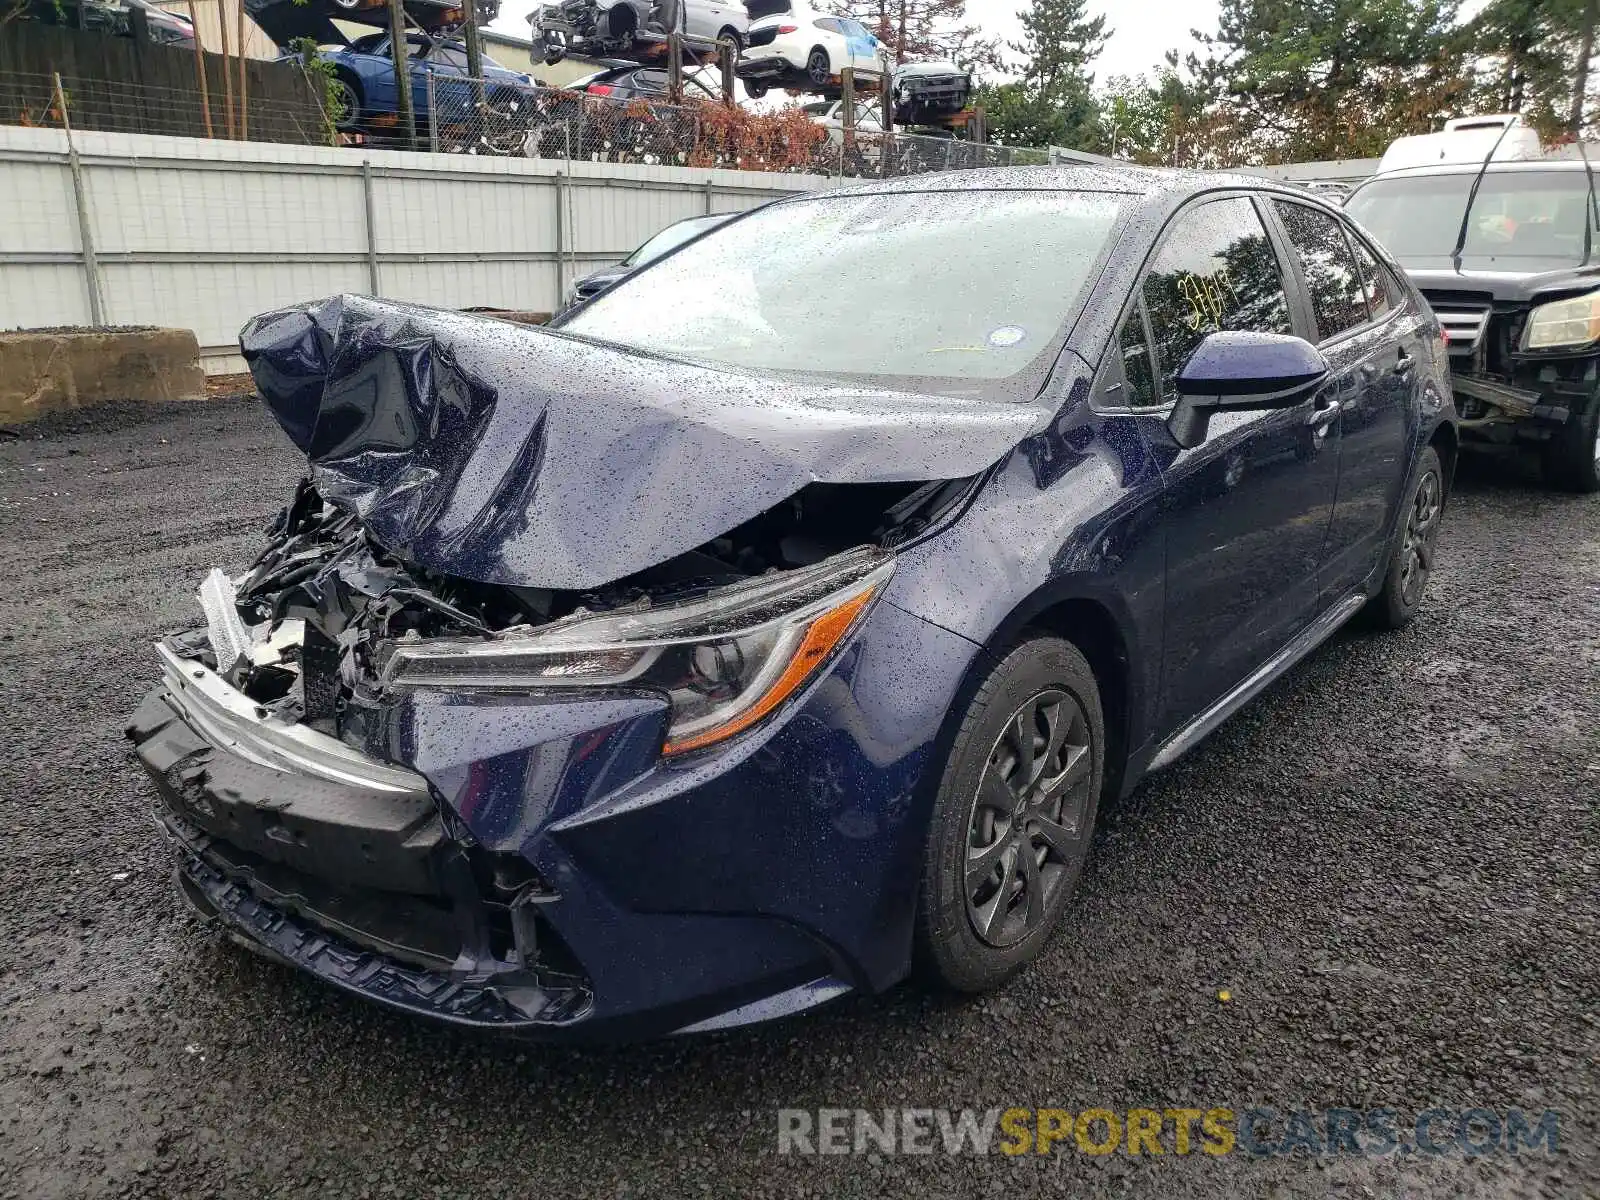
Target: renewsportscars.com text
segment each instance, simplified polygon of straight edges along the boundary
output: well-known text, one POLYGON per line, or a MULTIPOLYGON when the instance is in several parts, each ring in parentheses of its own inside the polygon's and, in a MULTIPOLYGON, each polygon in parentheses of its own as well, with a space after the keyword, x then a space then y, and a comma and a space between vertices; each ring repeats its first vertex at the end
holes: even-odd
POLYGON ((1262 1157, 1304 1152, 1314 1156, 1463 1155, 1554 1153, 1560 1148, 1560 1115, 1554 1111, 1433 1108, 1408 1116, 1391 1109, 1278 1110, 1259 1106, 1236 1110, 1230 1107, 1108 1108, 989 1108, 779 1109, 777 1116, 778 1153, 793 1155, 903 1154, 910 1155, 1019 1155, 1063 1153, 1144 1156, 1199 1154, 1214 1157, 1238 1154, 1262 1157))

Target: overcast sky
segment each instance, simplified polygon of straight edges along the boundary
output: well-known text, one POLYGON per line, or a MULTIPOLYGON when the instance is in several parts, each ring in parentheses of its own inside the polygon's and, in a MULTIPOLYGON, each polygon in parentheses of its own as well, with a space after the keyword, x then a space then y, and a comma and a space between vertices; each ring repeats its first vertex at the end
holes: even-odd
MULTIPOLYGON (((1189 31, 1194 28, 1214 32, 1218 7, 1217 0, 1122 0, 1118 3, 1089 1, 1087 8, 1092 13, 1105 12, 1113 32, 1094 70, 1097 83, 1103 83, 1115 75, 1135 75, 1152 71, 1162 64, 1167 49, 1178 49, 1184 55, 1195 45, 1189 31)), ((1015 10, 1026 6, 1014 0, 968 0, 968 17, 1005 42, 1019 40, 1021 31, 1015 10)))
MULTIPOLYGON (((1175 47, 1186 53, 1192 46, 1190 28, 1214 29, 1218 0, 1121 0, 1114 4, 1106 0, 1089 0, 1090 12, 1110 11, 1114 32, 1094 72, 1099 83, 1119 74, 1137 74, 1157 68, 1167 50, 1175 47)), ((1016 40, 1021 34, 1015 11, 1026 6, 1025 0, 968 0, 968 18, 1002 41, 1016 40)), ((518 36, 528 36, 527 15, 535 5, 529 0, 503 0, 501 13, 492 26, 518 36)))

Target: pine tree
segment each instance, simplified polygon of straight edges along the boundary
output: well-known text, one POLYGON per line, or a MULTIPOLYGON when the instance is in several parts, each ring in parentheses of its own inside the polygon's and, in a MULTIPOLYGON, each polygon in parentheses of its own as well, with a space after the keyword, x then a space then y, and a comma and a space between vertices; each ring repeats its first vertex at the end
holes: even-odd
POLYGON ((1493 0, 1467 26, 1470 49, 1478 56, 1480 81, 1476 98, 1479 107, 1521 114, 1548 138, 1574 133, 1581 124, 1588 78, 1588 59, 1593 51, 1594 8, 1590 0, 1493 0))
POLYGON ((987 130, 992 139, 1006 144, 1040 146, 1056 145, 1084 149, 1097 148, 1101 140, 1099 108, 1092 93, 1092 67, 1110 34, 1105 16, 1088 17, 1085 0, 1032 0, 1029 9, 1018 14, 1023 28, 1023 38, 1008 48, 1021 56, 1021 80, 984 90, 980 97, 985 109, 987 130))
POLYGON ((983 36, 980 29, 967 20, 965 0, 833 0, 832 8, 837 14, 855 19, 871 30, 886 47, 894 64, 932 60, 950 60, 971 71, 995 70, 1000 67, 999 46, 994 40, 983 36))
POLYGON ((1030 8, 1018 14, 1023 30, 1023 39, 1008 46, 1024 59, 1023 78, 1040 95, 1051 98, 1064 92, 1086 92, 1094 81, 1090 68, 1101 52, 1110 34, 1105 15, 1087 17, 1085 0, 1031 0, 1030 8))
POLYGON ((1218 33, 1199 36, 1207 54, 1188 57, 1188 72, 1204 88, 1214 89, 1235 130, 1242 157, 1281 161, 1376 156, 1396 135, 1426 131, 1466 105, 1467 77, 1464 40, 1455 27, 1456 0, 1221 0, 1218 33))

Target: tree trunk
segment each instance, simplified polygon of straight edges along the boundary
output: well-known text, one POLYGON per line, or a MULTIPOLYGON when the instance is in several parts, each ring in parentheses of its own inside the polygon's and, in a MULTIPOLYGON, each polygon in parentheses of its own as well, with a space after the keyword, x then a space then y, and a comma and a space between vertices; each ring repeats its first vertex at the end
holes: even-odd
POLYGON ((1521 113, 1526 79, 1526 59, 1529 47, 1526 37, 1520 37, 1513 40, 1510 53, 1511 87, 1507 112, 1521 113))
POLYGON ((1584 7, 1582 27, 1572 102, 1568 124, 1569 132, 1575 141, 1583 136, 1584 115, 1590 60, 1592 55, 1596 22, 1596 0, 1588 0, 1584 7))

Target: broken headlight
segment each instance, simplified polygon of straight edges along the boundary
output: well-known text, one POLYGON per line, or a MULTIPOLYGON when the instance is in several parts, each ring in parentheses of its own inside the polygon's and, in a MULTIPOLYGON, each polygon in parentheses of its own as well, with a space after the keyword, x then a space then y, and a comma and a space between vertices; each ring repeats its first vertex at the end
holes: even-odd
POLYGON ((1587 345, 1600 339, 1600 290, 1568 299, 1544 304, 1533 309, 1524 333, 1524 347, 1529 350, 1542 350, 1587 345))
POLYGON ((672 705, 664 750, 667 755, 696 749, 724 740, 760 721, 809 680, 860 622, 893 570, 893 556, 877 548, 861 547, 808 568, 763 576, 710 591, 691 599, 655 606, 573 616, 536 630, 512 631, 487 641, 428 641, 396 644, 382 671, 389 688, 528 690, 537 688, 640 687, 664 692, 672 705))

